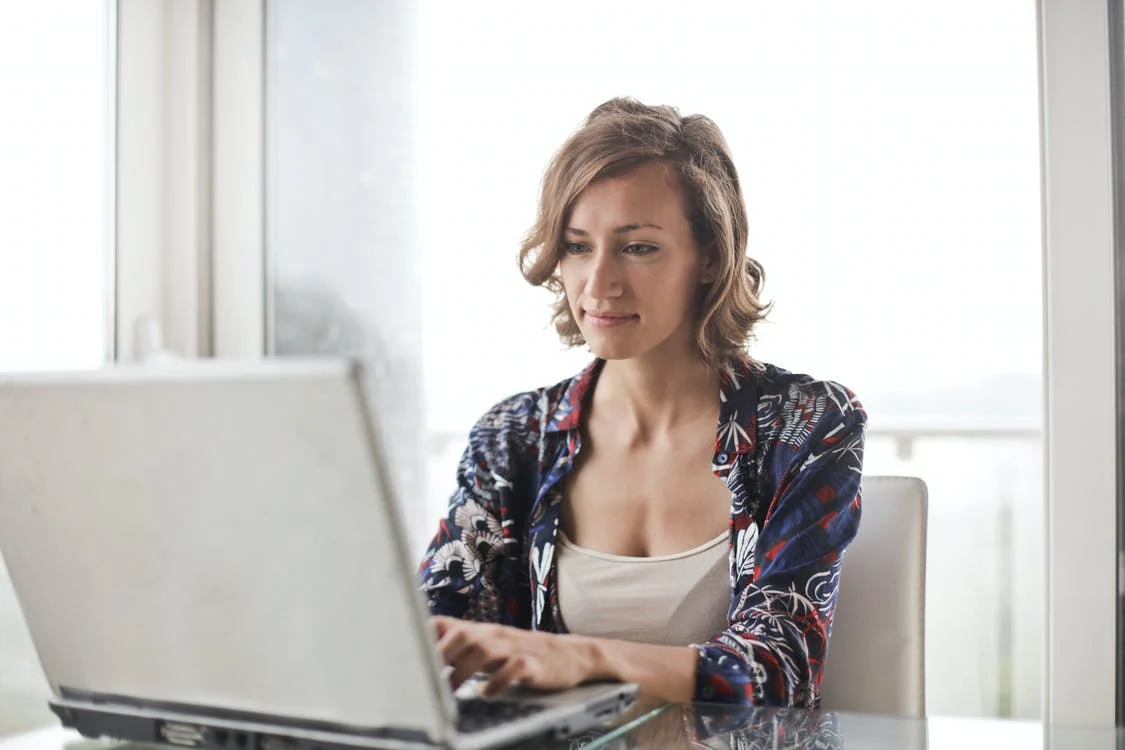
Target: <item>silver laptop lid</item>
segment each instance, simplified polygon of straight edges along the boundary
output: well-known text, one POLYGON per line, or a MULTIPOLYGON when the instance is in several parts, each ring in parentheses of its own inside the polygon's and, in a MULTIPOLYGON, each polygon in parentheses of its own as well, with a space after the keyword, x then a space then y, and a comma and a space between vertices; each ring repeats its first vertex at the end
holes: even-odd
POLYGON ((247 363, 199 361, 68 374, 0 376, 0 545, 51 687, 372 728, 394 727, 444 737, 454 712, 448 689, 442 688, 433 642, 377 449, 356 366, 336 361, 273 360, 247 363))

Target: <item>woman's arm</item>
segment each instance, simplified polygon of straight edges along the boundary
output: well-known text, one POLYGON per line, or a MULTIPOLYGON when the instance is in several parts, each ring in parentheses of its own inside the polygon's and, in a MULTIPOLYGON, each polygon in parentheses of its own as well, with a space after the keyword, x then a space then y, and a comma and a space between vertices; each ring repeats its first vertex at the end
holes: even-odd
POLYGON ((491 674, 484 692, 494 695, 517 683, 537 689, 560 690, 595 681, 636 682, 645 698, 662 702, 684 702, 692 699, 698 655, 691 647, 653 645, 577 635, 531 631, 489 623, 469 622, 449 617, 434 617, 434 623, 439 641, 438 647, 446 663, 453 666, 451 680, 454 688, 481 671, 491 674))
POLYGON ((857 533, 861 512, 859 494, 866 415, 852 394, 836 384, 817 383, 817 388, 835 388, 826 404, 805 404, 804 414, 819 414, 814 423, 786 425, 770 456, 766 484, 774 496, 760 533, 750 519, 736 519, 736 526, 745 525, 742 546, 756 535, 736 572, 734 613, 729 628, 698 647, 699 655, 694 698, 699 701, 815 707, 819 702, 819 690, 845 549, 857 533))
POLYGON ((655 645, 600 638, 588 638, 587 648, 591 651, 591 680, 613 680, 638 684, 643 695, 647 698, 663 702, 687 702, 693 700, 696 672, 699 655, 692 647, 655 645))
POLYGON ((526 513, 513 495, 513 486, 526 445, 519 428, 526 425, 532 401, 524 394, 497 404, 475 424, 457 470, 457 486, 449 502, 447 512, 429 546, 419 568, 419 582, 431 614, 526 627, 530 617, 526 573, 520 563, 522 530, 526 524, 526 513))

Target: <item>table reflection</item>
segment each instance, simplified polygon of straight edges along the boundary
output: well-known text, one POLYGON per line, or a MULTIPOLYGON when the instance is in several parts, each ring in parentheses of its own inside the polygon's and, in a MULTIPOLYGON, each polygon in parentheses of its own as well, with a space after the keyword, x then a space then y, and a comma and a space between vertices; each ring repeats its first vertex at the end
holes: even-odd
POLYGON ((893 748, 904 750, 921 750, 927 747, 926 721, 791 709, 693 704, 677 704, 660 707, 640 706, 622 725, 598 734, 593 733, 570 739, 569 748, 625 750, 674 749, 743 750, 837 750, 863 748, 893 748))

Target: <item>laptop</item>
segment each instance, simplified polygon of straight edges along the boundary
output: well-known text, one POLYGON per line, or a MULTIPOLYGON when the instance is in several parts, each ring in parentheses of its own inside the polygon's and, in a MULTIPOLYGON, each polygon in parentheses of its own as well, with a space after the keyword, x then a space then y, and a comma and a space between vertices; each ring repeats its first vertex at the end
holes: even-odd
POLYGON ((73 373, 0 376, 0 547, 51 690, 51 707, 63 724, 88 736, 226 750, 332 750, 336 748, 486 748, 549 735, 562 738, 610 720, 630 706, 638 690, 633 684, 595 684, 557 693, 512 692, 496 699, 456 697, 448 686, 388 478, 361 363, 339 360, 230 362, 201 360, 73 373))

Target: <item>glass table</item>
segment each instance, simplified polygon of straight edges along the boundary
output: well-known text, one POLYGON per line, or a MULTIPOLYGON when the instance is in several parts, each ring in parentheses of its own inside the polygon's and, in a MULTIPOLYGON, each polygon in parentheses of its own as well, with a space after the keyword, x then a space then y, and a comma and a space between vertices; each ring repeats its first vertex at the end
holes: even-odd
POLYGON ((1027 748, 1058 750, 1125 750, 1125 730, 1046 727, 1039 721, 935 717, 915 719, 836 712, 816 712, 800 709, 740 708, 705 704, 676 704, 657 707, 640 707, 616 726, 576 737, 553 746, 570 750, 671 750, 675 749, 758 750, 970 750, 982 749, 1021 750, 1027 748))
MULTIPOLYGON (((1125 750, 1125 730, 1046 727, 1036 721, 937 717, 914 719, 831 712, 815 712, 799 709, 736 708, 704 704, 677 704, 661 706, 638 706, 614 725, 556 742, 537 741, 520 744, 518 750, 542 749, 547 750, 803 750, 1020 750, 1125 750)), ((84 739, 69 730, 54 727, 0 739, 0 750, 127 750, 126 744, 84 739)))

